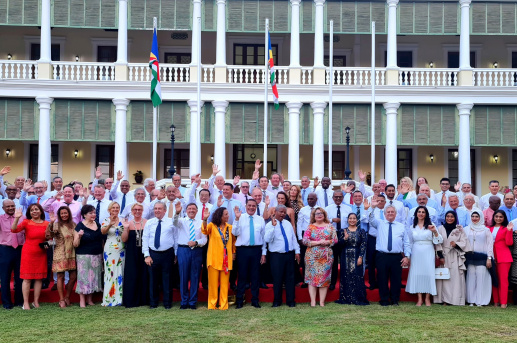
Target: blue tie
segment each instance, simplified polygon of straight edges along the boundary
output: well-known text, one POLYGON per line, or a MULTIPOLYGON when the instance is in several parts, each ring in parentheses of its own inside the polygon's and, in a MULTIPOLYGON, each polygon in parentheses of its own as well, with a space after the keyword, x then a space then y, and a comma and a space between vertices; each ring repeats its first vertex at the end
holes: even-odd
POLYGON ((158 223, 155 233, 155 238, 154 245, 155 249, 159 249, 160 245, 161 231, 161 224, 162 220, 159 220, 158 223))
POLYGON ((328 205, 327 189, 324 189, 325 205, 326 208, 328 205))
POLYGON ((305 196, 306 189, 303 189, 302 192, 302 199, 305 204, 306 199, 305 196))
POLYGON ((193 219, 190 219, 189 228, 189 240, 191 241, 195 241, 195 230, 194 226, 193 219))
POLYGON ((388 240, 387 249, 390 253, 392 250, 392 224, 390 221, 389 225, 388 240))
POLYGON ((109 196, 109 200, 112 201, 113 199, 111 193, 109 193, 110 195, 109 196))
POLYGON ((228 210, 229 216, 229 223, 233 224, 233 212, 234 214, 232 207, 231 209, 231 205, 230 200, 227 199, 225 200, 226 206, 223 206, 228 210))
POLYGON ((260 207, 258 203, 257 205, 257 215, 261 216, 260 215, 260 207))
POLYGON ((249 223, 250 229, 250 237, 249 241, 250 246, 254 246, 255 245, 254 230, 254 225, 253 216, 249 216, 250 220, 250 225, 249 223))
POLYGON ((289 243, 284 229, 281 221, 278 223, 280 224, 281 232, 283 236, 285 245, 285 252, 288 252, 289 250, 289 243))
POLYGON ((126 194, 123 195, 123 196, 121 208, 121 213, 124 209, 126 204, 126 194))
POLYGON ((99 223, 100 223, 100 205, 101 201, 99 199, 96 207, 96 222, 99 223))

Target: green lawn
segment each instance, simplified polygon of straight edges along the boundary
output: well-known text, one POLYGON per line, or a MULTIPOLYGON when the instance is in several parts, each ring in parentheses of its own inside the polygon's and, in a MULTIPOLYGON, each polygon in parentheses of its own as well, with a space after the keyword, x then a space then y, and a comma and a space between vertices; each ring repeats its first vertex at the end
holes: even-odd
POLYGON ((417 308, 411 303, 403 303, 398 307, 381 307, 376 304, 364 307, 329 304, 324 308, 310 308, 308 304, 300 304, 294 309, 285 306, 273 309, 265 302, 260 310, 247 305, 238 311, 233 306, 227 311, 208 311, 204 303, 196 310, 180 310, 175 302, 175 307, 167 312, 163 307, 153 310, 144 307, 135 309, 93 307, 82 309, 77 306, 60 310, 56 304, 43 304, 39 310, 23 311, 18 308, 10 311, 0 310, 0 342, 107 342, 158 342, 173 341, 202 342, 218 341, 229 342, 313 342, 317 341, 334 342, 454 342, 517 342, 517 307, 512 306, 505 310, 491 307, 444 307, 439 305, 417 308))

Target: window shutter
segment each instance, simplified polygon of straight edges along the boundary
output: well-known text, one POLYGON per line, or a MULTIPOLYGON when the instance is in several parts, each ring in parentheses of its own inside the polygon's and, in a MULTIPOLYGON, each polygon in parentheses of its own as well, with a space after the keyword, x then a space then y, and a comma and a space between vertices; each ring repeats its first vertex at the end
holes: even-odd
MULTIPOLYGON (((217 7, 215 4, 215 0, 206 0, 203 2, 204 8, 204 23, 203 30, 208 31, 216 31, 217 27, 216 23, 217 13, 216 15, 217 7)), ((166 3, 168 2, 162 2, 162 8, 166 3)))
MULTIPOLYGON (((405 105, 401 106, 400 117, 400 144, 405 145, 409 145, 414 144, 415 138, 414 131, 418 129, 414 126, 419 124, 415 120, 415 106, 405 105)), ((427 119, 424 124, 427 125, 427 119)), ((426 134, 427 137, 427 131, 426 134)))
POLYGON ((23 2, 22 0, 12 1, 12 0, 8 2, 8 20, 9 24, 22 24, 23 20, 23 2))
POLYGON ((342 5, 345 3, 334 1, 327 1, 325 5, 326 11, 326 21, 325 32, 330 32, 330 20, 334 20, 334 32, 342 32, 342 23, 341 19, 343 10, 342 9, 342 5))
POLYGON ((54 0, 52 8, 53 10, 53 16, 52 14, 53 23, 52 21, 53 26, 67 26, 69 23, 69 0, 54 0))
POLYGON ((487 110, 488 110, 487 106, 474 106, 474 144, 479 145, 487 145, 487 135, 488 125, 487 110))
MULTIPOLYGON (((423 107, 427 109, 429 114, 429 119, 428 123, 429 131, 428 140, 429 138, 429 144, 434 145, 439 145, 443 144, 443 140, 442 136, 444 128, 442 121, 442 115, 441 106, 423 106, 421 105, 417 107, 423 107), (433 125, 433 123, 441 123, 438 125, 433 125)), ((419 118, 415 118, 416 122, 420 120, 419 118)))
POLYGON ((509 3, 502 3, 501 6, 501 19, 502 17, 501 33, 508 34, 513 34, 517 33, 516 26, 516 8, 517 4, 509 3))
POLYGON ((159 142, 170 141, 170 126, 172 123, 172 114, 173 102, 163 102, 158 108, 158 114, 157 112, 158 122, 158 135, 157 139, 159 142))
MULTIPOLYGON (((38 0, 23 0, 24 9, 23 24, 26 25, 39 25, 40 20, 39 11, 40 1, 38 0)), ((1 4, 0 7, 0 13, 2 12, 1 8, 1 4)))
MULTIPOLYGON (((201 120, 202 124, 202 138, 201 136, 202 143, 214 143, 214 133, 213 135, 214 127, 214 120, 215 115, 214 108, 211 104, 207 104, 205 103, 204 107, 204 111, 202 112, 202 116, 201 120)), ((225 133, 226 131, 226 123, 225 125, 225 133)))
POLYGON ((486 4, 487 8, 486 12, 487 16, 486 20, 487 26, 487 33, 500 33, 501 31, 501 5, 497 3, 488 3, 486 4))
POLYGON ((487 14, 486 3, 479 3, 473 2, 471 5, 471 16, 472 20, 471 27, 471 33, 486 33, 486 20, 487 14))
MULTIPOLYGON (((341 21, 342 32, 348 32, 346 33, 356 32, 356 3, 354 2, 346 2, 342 3, 342 23, 341 21)), ((335 29, 336 31, 336 27, 335 25, 335 29)))
POLYGON ((312 117, 312 109, 311 109, 309 104, 304 104, 301 109, 301 115, 302 121, 300 126, 302 130, 302 139, 299 140, 304 144, 311 144, 312 140, 311 141, 312 133, 311 131, 312 127, 312 123, 311 125, 312 117))
POLYGON ((181 142, 188 142, 189 140, 190 125, 189 124, 188 119, 190 115, 188 103, 184 102, 173 102, 173 108, 172 112, 173 114, 172 123, 176 126, 175 137, 176 141, 181 142))
POLYGON ((343 106, 337 106, 333 105, 332 114, 332 143, 335 144, 341 144, 342 142, 342 129, 347 126, 343 124, 343 106))
POLYGON ((100 8, 101 12, 100 21, 100 27, 107 28, 113 28, 117 27, 118 19, 118 1, 108 0, 101 0, 101 4, 100 8))
POLYGON ((145 27, 144 25, 145 23, 145 18, 143 14, 145 13, 145 0, 131 0, 129 7, 130 15, 130 25, 127 25, 130 27, 134 29, 141 29, 145 27))
MULTIPOLYGON (((160 20, 159 24, 158 24, 161 29, 173 29, 176 27, 175 22, 176 18, 175 19, 175 14, 176 4, 174 0, 171 0, 167 1, 162 1, 161 3, 160 14, 160 20)), ((208 2, 211 0, 207 0, 208 2)))
POLYGON ((291 15, 290 4, 288 1, 283 1, 275 0, 273 4, 274 4, 274 16, 271 18, 274 18, 273 23, 274 23, 273 30, 275 32, 290 32, 289 19, 291 15))
POLYGON ((31 140, 35 139, 35 129, 34 125, 35 121, 35 101, 33 100, 25 99, 20 101, 21 119, 21 134, 20 138, 26 140, 31 140))
POLYGON ((97 105, 97 114, 98 122, 97 120, 98 126, 97 139, 103 141, 112 141, 115 139, 112 135, 112 127, 113 119, 112 121, 113 114, 112 109, 113 107, 111 102, 105 101, 94 101, 97 105))
POLYGON ((352 138, 351 142, 354 142, 354 144, 368 144, 370 141, 370 129, 369 129, 371 121, 370 108, 366 105, 360 106, 356 106, 352 105, 350 109, 350 113, 355 113, 352 123, 353 127, 352 133, 352 138))
POLYGON ((398 4, 398 11, 399 29, 399 33, 404 34, 410 34, 414 33, 414 27, 413 29, 414 24, 413 3, 402 2, 398 4))
POLYGON ((85 26, 90 27, 99 27, 100 21, 100 17, 101 13, 100 8, 100 0, 89 0, 85 2, 85 26))
MULTIPOLYGON (((372 21, 376 21, 376 33, 386 33, 386 4, 385 2, 373 3, 372 1, 371 5, 372 11, 372 21)), ((367 32, 371 32, 371 28, 370 30, 367 32)))
MULTIPOLYGON (((68 124, 69 122, 69 100, 55 100, 53 105, 54 115, 54 123, 58 124, 54 126, 54 140, 68 140, 69 136, 68 124)), ((77 138, 81 138, 83 136, 80 134, 77 138)))
POLYGON ((285 138, 285 127, 286 119, 285 110, 286 108, 282 103, 277 111, 274 107, 274 105, 270 105, 268 114, 270 119, 268 125, 270 136, 269 140, 271 143, 282 144, 289 142, 285 138))
POLYGON ((371 26, 370 3, 366 3, 358 2, 357 5, 357 32, 360 33, 367 33, 371 31, 371 26))
POLYGON ((93 101, 84 101, 84 139, 89 140, 97 140, 97 134, 96 134, 98 123, 98 112, 97 103, 93 101))
MULTIPOLYGON (((191 7, 192 1, 179 0, 175 0, 176 2, 176 25, 175 29, 182 30, 191 30, 191 26, 192 12, 191 7)), ((170 1, 172 0, 162 0, 162 4, 164 2, 170 1)))
POLYGON ((20 124, 21 126, 20 117, 20 100, 7 100, 8 103, 6 113, 6 128, 7 126, 6 138, 14 138, 18 139, 20 136, 20 124))
MULTIPOLYGON (((2 139, 6 138, 6 130, 7 132, 6 123, 6 116, 8 100, 0 99, 0 139, 2 139)), ((0 4, 1 6, 1 1, 0 4)))
MULTIPOLYGON (((83 111, 84 103, 81 101, 77 101, 71 100, 73 101, 67 101, 68 115, 68 137, 65 139, 72 139, 72 140, 77 138, 84 139, 83 134, 84 125, 83 127, 84 118, 84 109, 83 111)), ((56 108, 56 112, 57 110, 58 103, 64 102, 66 100, 55 100, 56 108)), ((57 123, 57 117, 56 120, 57 123)))
POLYGON ((457 118, 456 110, 455 106, 447 106, 431 106, 431 108, 439 108, 442 113, 441 123, 442 127, 442 144, 457 145, 458 143, 456 139, 457 125, 456 116, 457 118))
POLYGON ((132 101, 129 106, 130 108, 130 131, 131 129, 130 140, 133 141, 144 141, 144 123, 145 117, 144 113, 145 109, 145 102, 141 101, 132 101))
POLYGON ((85 26, 85 5, 84 0, 70 0, 70 5, 71 9, 70 16, 70 25, 73 26, 79 27, 80 26, 85 26))
POLYGON ((267 8, 272 7, 272 3, 268 1, 263 1, 259 2, 255 0, 244 2, 243 9, 243 16, 241 16, 242 26, 244 29, 244 31, 259 31, 259 28, 264 29, 265 17, 270 18, 270 28, 273 24, 271 21, 272 17, 272 13, 268 13, 271 12, 265 9, 267 8))
POLYGON ((414 3, 414 9, 415 33, 426 34, 428 33, 429 21, 429 8, 428 3, 414 3))
POLYGON ((498 106, 488 106, 488 140, 487 144, 492 145, 497 145, 501 144, 501 108, 498 106))
MULTIPOLYGON (((154 28, 153 27, 153 18, 156 17, 157 19, 157 25, 160 25, 161 20, 160 13, 160 0, 146 0, 145 3, 145 28, 150 29, 154 28)), ((189 2, 188 0, 187 3, 189 2)), ((141 15, 144 13, 140 14, 141 15)))
POLYGON ((242 138, 242 143, 255 143, 259 141, 257 133, 258 125, 257 121, 259 114, 257 110, 257 104, 242 104, 243 112, 241 115, 244 119, 243 126, 244 135, 242 138))
POLYGON ((9 0, 0 0, 0 24, 7 24, 8 22, 8 14, 7 1, 9 0))
POLYGON ((457 2, 443 3, 444 9, 443 21, 444 29, 444 33, 449 34, 459 34, 459 3, 457 2))
POLYGON ((514 106, 502 106, 501 116, 502 114, 501 122, 505 124, 502 127, 502 145, 508 145, 513 146, 517 144, 516 139, 516 109, 514 106))
POLYGON ((229 143, 241 143, 243 140, 243 104, 233 103, 229 103, 229 110, 226 115, 229 116, 230 131, 229 134, 229 143))
POLYGON ((227 31, 241 31, 242 29, 243 3, 239 0, 231 0, 226 3, 227 13, 226 17, 227 19, 227 31))
POLYGON ((430 2, 429 5, 429 28, 428 32, 431 34, 441 34, 445 32, 444 27, 444 3, 440 3, 430 2))
POLYGON ((301 4, 301 10, 302 18, 301 22, 302 24, 302 28, 301 32, 308 33, 314 32, 313 21, 314 2, 311 0, 303 0, 301 4))

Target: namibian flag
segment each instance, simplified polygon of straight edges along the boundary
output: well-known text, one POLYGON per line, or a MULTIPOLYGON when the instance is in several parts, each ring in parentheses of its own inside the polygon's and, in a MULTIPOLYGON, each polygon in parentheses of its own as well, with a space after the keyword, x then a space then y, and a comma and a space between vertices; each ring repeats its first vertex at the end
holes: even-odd
POLYGON ((275 109, 277 109, 278 111, 279 105, 279 97, 276 82, 275 72, 274 65, 272 48, 271 43, 271 39, 268 30, 268 40, 269 48, 268 46, 269 56, 269 62, 270 76, 271 80, 270 81, 272 88, 274 99, 275 109))
POLYGON ((159 61, 158 57, 159 55, 158 50, 157 35, 157 31, 155 26, 153 33, 153 37, 152 48, 150 55, 149 66, 151 69, 152 74, 151 79, 151 92, 150 94, 153 105, 155 107, 159 106, 162 102, 159 67, 159 61))

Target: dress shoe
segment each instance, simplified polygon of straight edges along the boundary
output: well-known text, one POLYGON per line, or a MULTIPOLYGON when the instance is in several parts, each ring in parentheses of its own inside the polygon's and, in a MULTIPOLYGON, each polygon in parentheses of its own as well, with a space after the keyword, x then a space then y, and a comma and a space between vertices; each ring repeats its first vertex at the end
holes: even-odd
POLYGON ((4 307, 3 305, 4 309, 9 310, 13 309, 13 305, 4 305, 4 307))
POLYGON ((369 285, 371 286, 367 288, 370 290, 373 290, 378 289, 378 285, 374 284, 373 285, 369 285))
POLYGON ((392 306, 399 306, 399 303, 398 302, 394 302, 393 301, 392 306))
POLYGON ((236 286, 235 284, 231 284, 230 287, 231 290, 235 291, 237 287, 236 286))
POLYGON ((197 309, 197 306, 195 305, 190 305, 190 309, 195 310, 197 309))
POLYGON ((246 291, 248 289, 250 289, 250 285, 248 282, 245 287, 246 291))
POLYGON ((269 289, 269 287, 263 282, 260 283, 260 288, 263 289, 269 289))
POLYGON ((236 309, 240 309, 243 308, 243 304, 242 303, 238 303, 236 306, 236 309))
POLYGON ((149 308, 151 309, 155 309, 158 307, 156 306, 151 305, 149 308))
POLYGON ((171 306, 165 306, 163 307, 167 310, 170 310, 171 308, 171 306))
POLYGON ((296 307, 296 304, 294 303, 292 303, 288 305, 291 309, 292 308, 296 307))
POLYGON ((182 305, 181 304, 180 309, 188 309, 188 305, 182 305))
POLYGON ((307 283, 303 283, 301 286, 301 288, 308 288, 308 284, 307 283))
POLYGON ((276 303, 273 303, 272 307, 276 308, 274 307, 279 307, 282 305, 277 303, 276 303))
POLYGON ((330 292, 331 291, 335 290, 335 285, 330 285, 329 288, 330 292))
POLYGON ((258 302, 254 302, 253 304, 252 302, 252 306, 256 308, 261 308, 260 304, 258 302))
POLYGON ((208 290, 208 285, 202 284, 202 288, 205 290, 208 290))
POLYGON ((382 306, 390 306, 390 303, 388 302, 381 301, 378 303, 382 306))

